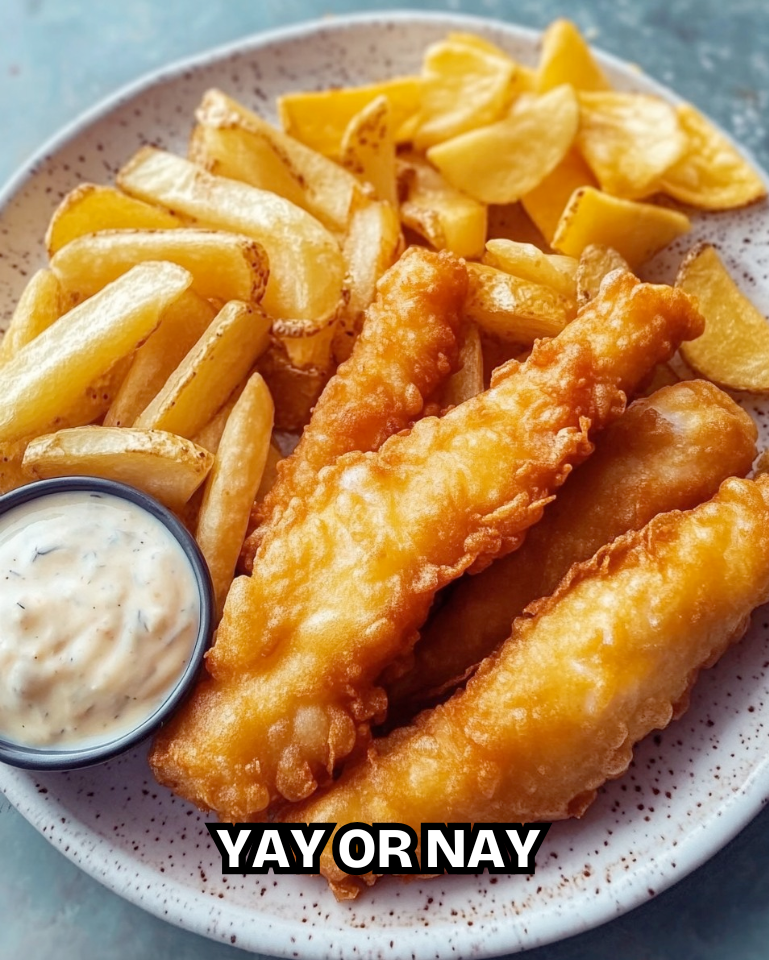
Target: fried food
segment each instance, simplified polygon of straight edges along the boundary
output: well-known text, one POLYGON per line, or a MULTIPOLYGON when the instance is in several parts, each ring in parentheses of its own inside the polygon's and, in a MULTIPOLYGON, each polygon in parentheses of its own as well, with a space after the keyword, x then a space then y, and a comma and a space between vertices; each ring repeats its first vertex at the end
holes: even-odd
POLYGON ((295 498, 261 543, 251 576, 233 582, 215 646, 207 658, 210 675, 156 740, 150 758, 156 777, 181 795, 231 821, 247 820, 280 798, 307 799, 343 758, 366 743, 371 719, 382 719, 387 699, 375 682, 384 667, 409 649, 437 590, 472 566, 478 568, 519 545, 527 528, 540 519, 544 506, 572 468, 592 451, 587 430, 600 428, 623 412, 625 396, 656 363, 668 358, 682 339, 700 334, 703 321, 686 295, 671 288, 642 284, 629 274, 616 275, 556 339, 538 342, 526 363, 510 362, 497 372, 490 389, 458 406, 441 419, 423 418, 408 432, 392 437, 375 453, 349 453, 322 472, 310 497, 295 498))
POLYGON ((746 476, 755 457, 757 432, 753 421, 728 395, 706 381, 688 381, 664 388, 650 398, 639 400, 601 434, 592 457, 576 471, 546 510, 543 520, 530 531, 521 550, 496 561, 479 575, 464 578, 453 586, 446 601, 429 622, 414 650, 414 664, 407 674, 387 686, 391 707, 406 703, 412 711, 424 703, 425 698, 451 688, 507 638, 511 624, 529 603, 551 593, 573 564, 590 558, 599 548, 627 531, 639 529, 660 512, 690 509, 714 495, 722 481, 731 476, 746 476))
MULTIPOLYGON (((458 337, 467 285, 466 270, 455 258, 412 247, 382 278, 377 299, 368 312, 351 358, 342 365, 327 385, 294 453, 279 467, 279 479, 264 502, 256 506, 251 518, 253 526, 277 520, 294 497, 306 498, 315 485, 319 471, 346 452, 377 450, 387 437, 407 427, 421 413, 425 399, 458 367, 458 337)), ((243 564, 250 573, 255 551, 264 535, 263 526, 250 537, 244 549, 243 564)))
MULTIPOLYGON (((528 616, 517 620, 509 640, 447 704, 422 714, 415 723, 376 743, 362 763, 347 770, 326 795, 286 814, 292 822, 398 822, 418 829, 421 822, 547 822, 582 815, 605 780, 620 777, 630 764, 634 743, 684 712, 697 671, 711 664, 746 631, 751 611, 769 598, 769 477, 758 481, 727 479, 714 499, 687 513, 673 512, 656 517, 642 530, 627 534, 571 570, 553 596, 529 607, 528 616)), ((334 865, 329 840, 320 865, 338 897, 353 897, 376 876, 351 877, 334 865)))

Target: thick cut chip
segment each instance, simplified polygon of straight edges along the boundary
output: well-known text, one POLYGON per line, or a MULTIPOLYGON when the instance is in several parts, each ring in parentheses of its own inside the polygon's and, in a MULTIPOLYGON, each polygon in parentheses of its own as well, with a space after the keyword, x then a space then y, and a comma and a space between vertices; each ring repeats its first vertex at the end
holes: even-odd
POLYGON ((65 293, 73 305, 86 299, 119 277, 136 264, 150 260, 175 262, 189 271, 193 277, 192 290, 201 297, 228 300, 260 301, 264 293, 270 271, 266 253, 260 244, 248 237, 216 230, 187 228, 170 231, 108 230, 80 237, 63 247, 52 259, 51 268, 58 278, 65 293))
POLYGON ((541 57, 536 76, 536 90, 544 92, 565 83, 571 84, 575 89, 583 91, 598 91, 610 89, 610 84, 593 57, 587 44, 574 24, 566 19, 558 19, 549 25, 543 36, 541 57))
POLYGON ((172 229, 183 225, 183 221, 168 210, 130 197, 113 187, 84 183, 66 195, 54 213, 48 228, 45 239, 48 254, 51 258, 63 247, 83 235, 109 229, 172 229))
POLYGON ((769 394, 769 322, 738 289, 712 246, 704 244, 693 249, 681 265, 676 285, 696 297, 706 322, 705 332, 682 351, 683 357, 695 372, 726 388, 769 394))
POLYGON ((484 203, 506 204, 517 201, 534 189, 557 167, 569 150, 577 132, 579 120, 579 109, 576 95, 571 87, 563 85, 539 97, 525 96, 517 101, 506 118, 488 126, 461 135, 429 149, 427 157, 452 185, 484 203))
POLYGON ((0 344, 0 366, 9 360, 23 347, 51 326, 63 312, 62 293, 60 285, 54 273, 47 269, 41 269, 32 276, 21 296, 0 344))
POLYGON ((631 270, 628 263, 615 249, 597 244, 590 244, 581 252, 576 273, 577 299, 580 306, 597 295, 603 279, 611 272, 618 269, 625 271, 631 270))
POLYGON ((332 364, 332 346, 337 324, 337 315, 335 314, 313 324, 302 322, 275 320, 272 326, 272 332, 275 338, 281 342, 285 348, 290 361, 296 368, 314 368, 329 369, 332 364))
POLYGON ((410 139, 413 119, 419 109, 421 77, 397 77, 381 83, 359 87, 349 87, 318 92, 298 92, 284 95, 278 99, 278 113, 285 132, 325 155, 336 158, 340 155, 343 135, 352 118, 377 96, 384 95, 390 102, 395 140, 399 143, 410 139))
POLYGON ((665 172, 683 156, 687 149, 687 139, 673 107, 657 97, 633 93, 598 92, 579 94, 580 120, 577 141, 578 147, 604 190, 614 195, 629 199, 640 198, 656 191, 665 172))
POLYGON ((336 310, 341 293, 344 276, 344 264, 338 243, 320 223, 305 211, 281 197, 236 181, 212 175, 181 158, 154 148, 145 147, 121 170, 118 178, 120 187, 142 199, 167 205, 197 220, 201 225, 243 234, 256 240, 266 249, 269 259, 270 275, 263 306, 273 317, 316 320, 328 316, 336 310))
POLYGON ((365 184, 370 185, 377 199, 388 202, 397 207, 397 194, 395 156, 396 149, 392 131, 391 110, 389 100, 384 96, 378 96, 352 118, 346 129, 343 137, 341 162, 343 167, 365 184))
POLYGON ((48 428, 57 416, 65 416, 81 399, 90 386, 136 349, 156 329, 163 311, 189 287, 193 278, 185 269, 171 263, 145 263, 137 266, 89 300, 62 317, 30 343, 0 369, 0 443, 37 435, 48 428))
POLYGON ((336 163, 271 125, 262 118, 215 88, 206 93, 196 112, 198 123, 191 140, 189 158, 215 174, 244 182, 261 189, 272 191, 305 209, 335 233, 345 232, 354 198, 359 192, 358 181, 336 163))
POLYGON ((198 433, 224 403, 269 344, 270 319, 255 305, 234 301, 225 305, 202 336, 171 375, 161 391, 137 419, 134 425, 141 429, 165 430, 189 438, 198 433))
POLYGON ((60 431, 37 438, 28 444, 24 458, 24 466, 37 478, 45 479, 63 476, 95 476, 120 482, 136 487, 153 496, 172 509, 180 509, 204 481, 215 460, 210 453, 190 441, 166 432, 85 426, 60 431))
POLYGON ((515 66, 515 71, 510 85, 511 89, 511 98, 523 92, 536 92, 536 70, 529 67, 511 58, 508 53, 489 41, 475 34, 460 31, 456 32, 452 31, 447 36, 448 42, 455 42, 474 47, 491 55, 511 60, 515 66))
POLYGON ((469 288, 465 309, 466 316, 475 322, 485 331, 507 342, 530 346, 538 338, 556 336, 576 314, 576 305, 574 299, 568 299, 549 287, 518 278, 490 266, 468 263, 469 288))
POLYGON ((203 334, 215 316, 214 308, 205 300, 188 290, 164 311, 158 328, 137 351, 104 419, 104 425, 114 427, 130 427, 160 391, 177 366, 203 334))
POLYGON ((573 257, 580 257, 587 245, 596 244, 614 248, 635 269, 678 237, 689 231, 691 227, 689 219, 682 213, 660 206, 617 198, 590 187, 575 190, 562 216, 552 242, 554 248, 573 257))
POLYGON ((578 150, 571 149, 557 167, 532 190, 523 197, 521 202, 526 213, 541 232, 548 244, 552 244, 560 219, 572 195, 577 188, 588 186, 597 186, 597 182, 590 169, 578 150))
POLYGON ((577 261, 570 257, 545 254, 534 245, 501 239, 487 241, 483 262, 516 277, 549 287, 568 299, 574 300, 576 296, 575 278, 577 267, 577 261))
POLYGON ((661 191, 684 203, 706 210, 725 210, 743 206, 766 196, 766 186, 758 173, 740 154, 726 137, 689 104, 680 104, 677 109, 678 119, 689 143, 684 156, 666 172, 659 186, 661 191))
POLYGON ((214 454, 217 452, 228 418, 235 404, 242 393, 248 381, 244 380, 233 392, 225 403, 208 423, 193 438, 195 443, 214 454))
POLYGON ((410 153, 398 158, 398 178, 405 196, 401 205, 400 213, 403 223, 423 237, 437 250, 448 250, 458 256, 476 258, 481 256, 484 248, 487 228, 487 211, 485 206, 448 183, 440 173, 418 154, 410 153))
POLYGON ((486 45, 466 42, 460 39, 448 39, 432 45, 426 50, 423 64, 419 124, 414 141, 416 149, 423 150, 473 129, 495 122, 502 118, 512 99, 512 82, 517 69, 515 63, 501 51, 486 45))

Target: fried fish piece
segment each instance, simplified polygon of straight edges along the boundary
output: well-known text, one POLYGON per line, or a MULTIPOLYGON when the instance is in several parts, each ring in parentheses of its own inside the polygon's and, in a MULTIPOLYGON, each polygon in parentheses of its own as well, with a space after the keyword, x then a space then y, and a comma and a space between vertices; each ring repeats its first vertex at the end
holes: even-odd
POLYGON ((363 327, 351 355, 325 387, 295 452, 278 466, 278 479, 267 498, 252 511, 251 533, 243 549, 243 569, 251 571, 254 554, 265 533, 264 522, 275 522, 294 496, 305 497, 314 487, 318 472, 347 451, 374 451, 391 435, 403 429, 421 414, 425 399, 454 372, 458 363, 460 326, 468 279, 463 263, 448 254, 412 247, 380 278, 376 302, 367 310, 363 327))
POLYGON ((414 651, 413 665, 408 673, 386 685, 391 711, 399 705, 412 714, 428 699, 452 688, 509 636, 510 625, 529 603, 551 593, 573 563, 589 559, 599 548, 627 531, 640 529, 658 513, 692 508, 712 496, 728 476, 746 476, 756 455, 757 430, 752 419, 724 392, 707 381, 687 381, 659 390, 651 398, 638 400, 598 437, 593 455, 571 476, 553 503, 548 506, 541 522, 530 531, 521 549, 500 559, 476 576, 466 577, 449 587, 449 596, 424 629, 414 651))
MULTIPOLYGON (((633 744, 683 713, 699 669, 712 665, 745 631, 752 611, 769 598, 769 477, 757 481, 728 479, 712 500, 690 511, 659 515, 640 531, 628 533, 572 569, 551 597, 536 603, 515 623, 512 636, 445 705, 424 713, 411 725, 374 744, 363 763, 347 769, 326 795, 286 811, 284 819, 296 822, 398 822, 418 829, 421 822, 548 822, 582 815, 605 780, 620 777, 631 763, 633 744)), ((335 866, 329 840, 320 867, 339 898, 353 897, 376 876, 351 877, 335 866)))
POLYGON ((473 565, 480 567, 520 545, 525 530, 540 519, 544 506, 572 467, 592 451, 586 434, 616 418, 624 410, 625 396, 655 364, 669 356, 682 339, 700 334, 704 322, 684 292, 641 283, 630 274, 616 275, 556 339, 539 342, 524 365, 513 361, 498 370, 490 389, 458 406, 441 419, 423 418, 409 432, 393 436, 375 453, 348 453, 322 471, 310 497, 293 499, 260 544, 252 576, 237 578, 231 587, 216 643, 206 659, 210 674, 155 742, 150 761, 158 779, 198 805, 217 811, 224 820, 247 820, 277 799, 301 800, 309 796, 343 758, 367 741, 371 719, 382 719, 387 697, 375 681, 385 666, 409 650, 436 591, 473 565))

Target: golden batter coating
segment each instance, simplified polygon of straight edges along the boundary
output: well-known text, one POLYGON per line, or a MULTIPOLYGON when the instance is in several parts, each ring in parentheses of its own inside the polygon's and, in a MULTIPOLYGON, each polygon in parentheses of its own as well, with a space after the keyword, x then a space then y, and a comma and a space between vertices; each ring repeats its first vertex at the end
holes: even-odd
POLYGON ((638 400, 598 437, 593 455, 571 476, 519 550, 500 559, 475 576, 465 577, 449 588, 447 599, 423 630, 414 652, 413 665, 408 673, 386 686, 392 711, 400 704, 412 714, 430 697, 453 687, 509 636, 511 624, 530 602, 550 594, 573 564, 591 557, 599 548, 629 530, 638 530, 660 512, 689 509, 710 498, 728 476, 746 476, 756 455, 757 430, 751 418, 725 392, 704 380, 681 382, 658 391, 650 398, 638 400))
POLYGON ((572 467, 591 452, 587 430, 604 426, 623 411, 626 395, 656 363, 667 358, 682 340, 700 334, 704 322, 685 293, 617 274, 556 339, 540 342, 524 365, 513 361, 497 371, 491 388, 440 418, 422 418, 410 432, 393 436, 375 453, 348 453, 320 472, 316 487, 307 499, 294 498, 260 543, 252 576, 235 580, 207 666, 211 674, 157 739, 150 758, 157 778, 200 806, 216 810, 225 820, 247 820, 279 798, 298 800, 308 797, 343 758, 366 743, 371 721, 383 718, 387 697, 375 682, 385 666, 411 649, 436 590, 474 565, 480 567, 517 546, 572 467))
POLYGON ((366 311, 364 324, 350 358, 340 366, 325 388, 293 454, 278 465, 278 479, 263 502, 254 506, 250 533, 243 550, 243 568, 250 573, 256 548, 264 535, 264 522, 275 522, 293 497, 305 497, 314 487, 320 470, 348 451, 376 451, 387 438, 405 428, 421 415, 426 400, 457 368, 462 311, 467 287, 467 274, 463 263, 447 253, 437 253, 413 246, 380 278, 376 302, 366 311))
MULTIPOLYGON (((769 598, 769 477, 757 481, 728 479, 714 498, 691 511, 659 515, 640 531, 627 534, 571 570, 554 595, 531 606, 500 650, 485 661, 468 684, 449 701, 371 747, 366 760, 345 772, 326 794, 284 813, 292 822, 403 822, 418 830, 421 822, 547 822, 582 815, 606 780, 622 776, 631 761, 633 745, 652 730, 663 728, 687 708, 689 691, 701 667, 710 666, 746 629, 751 611, 769 598)), ((320 866, 339 897, 353 897, 376 876, 351 877, 334 865, 330 840, 320 866)))

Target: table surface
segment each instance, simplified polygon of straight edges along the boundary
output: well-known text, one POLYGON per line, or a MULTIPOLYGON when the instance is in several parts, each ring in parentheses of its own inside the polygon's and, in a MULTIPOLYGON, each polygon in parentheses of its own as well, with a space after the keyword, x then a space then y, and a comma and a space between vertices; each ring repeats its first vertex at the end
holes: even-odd
MULTIPOLYGON (((120 4, 86 0, 0 0, 4 28, 0 32, 0 129, 4 134, 0 157, 0 183, 45 139, 104 95, 155 67, 250 33, 319 16, 386 8, 445 10, 487 15, 541 29, 555 16, 568 16, 578 23, 590 40, 604 49, 633 62, 709 113, 753 152, 765 168, 769 168, 769 133, 765 124, 769 94, 769 9, 766 0, 491 0, 427 0, 422 3, 315 0, 124 0, 120 4)), ((177 960, 234 960, 243 953, 163 923, 106 890, 59 854, 0 796, 0 960, 59 960, 173 958, 177 960)), ((532 960, 707 958, 746 960, 769 957, 769 813, 768 809, 717 856, 679 884, 638 909, 594 931, 529 953, 532 960)))

